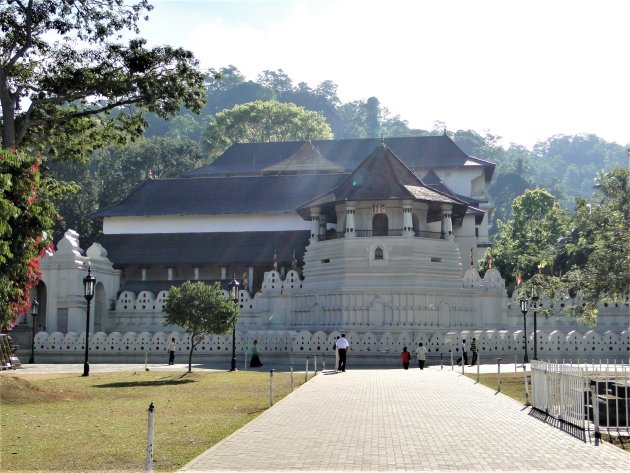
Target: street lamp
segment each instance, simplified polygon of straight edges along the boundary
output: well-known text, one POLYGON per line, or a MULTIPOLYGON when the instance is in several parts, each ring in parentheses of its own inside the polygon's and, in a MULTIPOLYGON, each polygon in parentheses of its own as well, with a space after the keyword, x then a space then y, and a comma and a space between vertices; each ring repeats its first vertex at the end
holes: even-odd
POLYGON ((32 339, 31 354, 29 360, 29 364, 34 364, 34 344, 35 332, 36 318, 38 314, 38 306, 39 304, 36 298, 31 304, 32 326, 32 339))
POLYGON ((524 335, 525 347, 524 360, 524 364, 529 362, 528 356, 527 343, 527 338, 526 319, 526 315, 528 311, 528 300, 526 295, 520 300, 520 309, 523 314, 524 326, 524 335))
MULTIPOLYGON (((237 306, 238 311, 238 294, 240 283, 236 279, 234 273, 231 281, 228 285, 230 288, 230 296, 232 300, 237 306)), ((236 366, 236 351, 235 334, 236 316, 233 320, 232 335, 232 353, 231 366, 230 371, 237 371, 236 366)))
POLYGON ((86 321, 85 344, 85 352, 84 367, 83 376, 89 376, 88 348, 89 344, 90 311, 90 305, 91 301, 94 296, 95 286, 96 281, 95 277, 91 275, 91 267, 88 267, 88 274, 83 279, 84 293, 84 297, 87 302, 87 316, 86 321))
POLYGON ((531 298, 533 302, 534 314, 534 354, 533 358, 534 360, 538 360, 537 355, 537 305, 539 298, 534 289, 534 291, 531 298))

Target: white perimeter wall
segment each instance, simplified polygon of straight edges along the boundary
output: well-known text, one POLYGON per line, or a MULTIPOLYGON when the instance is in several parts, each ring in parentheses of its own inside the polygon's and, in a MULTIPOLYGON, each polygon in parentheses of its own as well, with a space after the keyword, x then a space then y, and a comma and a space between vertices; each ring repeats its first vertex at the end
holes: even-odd
POLYGON ((159 216, 106 217, 103 222, 103 234, 181 233, 229 232, 248 231, 277 231, 310 230, 310 222, 304 220, 295 212, 290 213, 268 214, 199 215, 159 216))

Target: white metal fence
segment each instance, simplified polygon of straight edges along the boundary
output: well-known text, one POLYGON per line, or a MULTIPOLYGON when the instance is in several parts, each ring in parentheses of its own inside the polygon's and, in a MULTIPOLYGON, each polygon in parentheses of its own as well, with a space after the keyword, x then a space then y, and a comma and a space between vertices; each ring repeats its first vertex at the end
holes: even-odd
POLYGON ((594 431, 597 437, 603 429, 612 435, 623 432, 630 433, 629 411, 630 407, 630 364, 613 362, 593 363, 561 364, 542 361, 531 361, 532 407, 554 418, 572 425, 584 431, 594 431))

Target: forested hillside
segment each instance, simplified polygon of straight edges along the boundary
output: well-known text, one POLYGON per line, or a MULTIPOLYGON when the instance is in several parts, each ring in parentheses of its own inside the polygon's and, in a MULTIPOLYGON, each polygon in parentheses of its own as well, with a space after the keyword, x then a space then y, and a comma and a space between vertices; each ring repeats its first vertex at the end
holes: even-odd
MULTIPOLYGON (((237 113, 236 106, 255 102, 261 105, 249 105, 248 121, 261 114, 261 110, 274 110, 275 116, 294 125, 314 122, 308 113, 317 112, 329 127, 319 123, 311 138, 328 137, 327 127, 336 139, 373 137, 418 136, 447 133, 467 154, 497 163, 496 171, 489 191, 496 207, 492 231, 496 231, 496 221, 509 219, 512 201, 527 189, 544 188, 554 195, 564 208, 572 209, 575 197, 590 198, 597 175, 615 167, 628 166, 628 153, 625 146, 607 142, 594 135, 578 136, 553 136, 529 149, 518 144, 502 145, 500 137, 471 130, 449 130, 447 124, 436 121, 433 130, 412 129, 402 117, 391 113, 375 96, 343 104, 337 95, 337 85, 329 79, 313 88, 304 83, 295 83, 282 70, 261 72, 256 81, 246 80, 235 66, 227 66, 207 77, 207 102, 199 116, 184 108, 174 119, 165 120, 151 113, 146 114, 145 139, 128 145, 107 148, 94 153, 88 168, 66 165, 55 165, 52 170, 62 178, 79 182, 83 189, 57 204, 62 218, 57 227, 57 239, 66 228, 76 229, 82 236, 82 245, 88 245, 99 232, 98 224, 90 220, 89 213, 118 201, 147 177, 164 178, 177 176, 185 170, 210 163, 224 149, 216 145, 220 141, 227 143, 248 140, 247 136, 235 135, 219 140, 217 133, 227 134, 230 126, 219 127, 220 118, 229 125, 229 120, 243 120, 243 113, 237 113), (264 106, 270 101, 296 105, 303 108, 307 113, 297 111, 264 106)), ((264 130, 269 139, 301 139, 309 134, 280 134, 273 130, 264 130)), ((248 135, 260 137, 260 130, 252 131, 253 124, 248 124, 248 135)))

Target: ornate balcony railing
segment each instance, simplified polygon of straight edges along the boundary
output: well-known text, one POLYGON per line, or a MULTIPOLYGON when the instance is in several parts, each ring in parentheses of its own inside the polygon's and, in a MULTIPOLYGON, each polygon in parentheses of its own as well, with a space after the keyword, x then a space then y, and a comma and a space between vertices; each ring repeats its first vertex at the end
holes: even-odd
MULTIPOLYGON (((377 236, 400 237, 403 233, 403 229, 391 229, 387 231, 387 235, 377 234, 376 236, 372 230, 365 230, 355 229, 354 233, 356 237, 370 237, 377 236)), ((442 239, 444 238, 444 234, 439 232, 434 232, 414 230, 414 236, 419 238, 442 239)), ((324 241, 345 238, 345 232, 329 232, 324 235, 318 235, 318 241, 324 241)))

